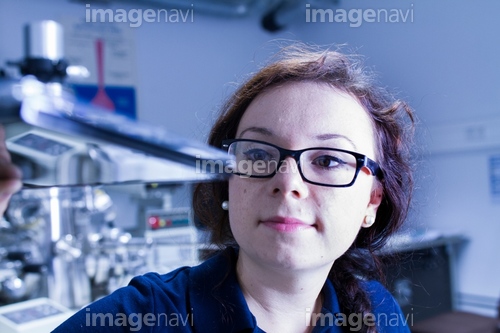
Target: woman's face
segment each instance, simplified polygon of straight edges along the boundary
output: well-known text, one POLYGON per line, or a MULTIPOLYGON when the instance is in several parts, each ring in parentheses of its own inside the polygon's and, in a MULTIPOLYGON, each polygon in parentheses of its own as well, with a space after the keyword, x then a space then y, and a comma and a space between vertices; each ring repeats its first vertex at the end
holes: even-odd
MULTIPOLYGON (((303 181, 299 173, 290 170, 297 170, 295 159, 287 157, 281 169, 285 172, 279 172, 271 178, 246 178, 234 176, 229 179, 229 214, 231 230, 240 248, 240 256, 245 256, 258 264, 285 269, 309 269, 329 266, 350 247, 364 222, 365 215, 375 216, 382 197, 381 187, 369 171, 363 167, 352 187, 336 188, 314 185, 303 181)), ((310 82, 299 82, 272 88, 258 96, 246 110, 238 127, 236 138, 260 140, 288 149, 295 150, 313 147, 332 147, 361 153, 376 161, 375 144, 373 126, 367 113, 356 99, 325 84, 310 82)))

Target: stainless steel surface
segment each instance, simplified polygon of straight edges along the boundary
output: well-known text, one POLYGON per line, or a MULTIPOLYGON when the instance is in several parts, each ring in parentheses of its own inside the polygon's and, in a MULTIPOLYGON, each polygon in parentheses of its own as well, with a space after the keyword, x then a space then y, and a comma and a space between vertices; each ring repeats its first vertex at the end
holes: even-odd
MULTIPOLYGON (((65 65, 63 61, 61 33, 57 24, 39 22, 27 26, 26 59, 16 64, 24 76, 20 79, 0 77, 0 118, 6 129, 6 143, 15 163, 22 167, 25 187, 11 199, 5 220, 0 221, 0 305, 46 296, 69 308, 78 308, 126 284, 131 277, 155 269, 147 264, 153 250, 165 245, 163 238, 150 239, 141 234, 134 238, 114 224, 116 216, 113 202, 102 188, 102 184, 153 183, 161 188, 165 185, 221 179, 233 159, 225 152, 210 146, 172 134, 161 127, 136 121, 77 102, 72 93, 63 82, 65 65)), ((189 248, 195 237, 190 237, 189 248)))
POLYGON ((133 241, 131 235, 114 226, 116 216, 115 207, 109 195, 99 187, 76 187, 24 190, 14 195, 7 211, 7 220, 3 221, 0 243, 0 305, 38 297, 47 297, 69 308, 76 309, 126 284, 132 276, 146 271, 148 249, 151 245, 143 239, 133 241), (38 267, 39 271, 33 271, 33 267, 38 267))
POLYGON ((28 197, 20 194, 16 194, 10 204, 7 216, 8 221, 3 218, 0 229, 0 304, 6 304, 45 295, 47 291, 45 281, 47 255, 50 255, 50 249, 42 245, 46 243, 45 231, 46 225, 41 217, 47 214, 48 206, 43 204, 41 193, 37 193, 28 197))
POLYGON ((49 59, 53 61, 57 61, 64 58, 64 50, 63 29, 62 25, 57 22, 49 20, 42 21, 38 21, 28 24, 25 28, 25 54, 26 58, 38 58, 49 59))
MULTIPOLYGON (((106 191, 99 187, 84 186, 80 187, 54 187, 43 189, 24 189, 12 197, 6 216, 0 225, 0 305, 41 297, 47 297, 71 309, 76 309, 125 285, 135 276, 151 271, 166 271, 181 265, 197 264, 198 254, 205 246, 199 237, 191 219, 189 209, 158 208, 147 209, 136 217, 147 228, 136 237, 116 225, 118 208, 106 191), (153 225, 148 217, 157 216, 159 224, 153 225)), ((164 196, 174 190, 173 185, 163 188, 164 196)), ((136 198, 139 202, 145 198, 136 198)))
POLYGON ((37 166, 41 166, 26 183, 33 186, 58 186, 114 184, 131 182, 140 183, 168 183, 186 181, 204 181, 224 178, 228 167, 232 162, 232 158, 225 152, 197 141, 184 138, 173 134, 161 127, 136 121, 123 116, 89 106, 77 103, 71 93, 58 83, 43 83, 30 76, 23 78, 15 91, 22 98, 21 116, 24 122, 36 128, 36 136, 26 137, 26 132, 7 139, 8 150, 31 161, 37 166), (47 178, 47 170, 58 170, 55 177, 47 178), (27 142, 33 143, 31 150, 27 142))
POLYGON ((27 24, 25 38, 26 50, 25 59, 10 64, 19 67, 22 77, 18 80, 4 76, 0 78, 0 119, 10 127, 18 126, 20 121, 31 126, 24 131, 7 129, 7 147, 16 160, 24 169, 25 185, 33 187, 99 185, 122 183, 169 183, 185 181, 207 181, 225 177, 225 169, 232 159, 222 150, 172 134, 162 127, 133 120, 124 116, 77 101, 72 91, 63 83, 69 65, 63 60, 63 30, 59 23, 52 21, 39 21, 27 24))
POLYGON ((0 105, 0 113, 7 132, 7 146, 15 161, 23 170, 25 186, 72 186, 126 183, 172 183, 188 181, 205 181, 224 177, 223 171, 231 159, 226 153, 202 143, 187 139, 171 134, 163 128, 139 122, 89 106, 76 103, 72 94, 63 84, 55 82, 44 83, 31 76, 27 76, 18 82, 4 80, 4 88, 11 96, 3 99, 13 106, 9 109, 0 105), (15 101, 22 101, 23 122, 16 114, 15 101), (219 169, 212 171, 212 164, 217 164, 219 169), (10 117, 15 121, 6 121, 10 117))

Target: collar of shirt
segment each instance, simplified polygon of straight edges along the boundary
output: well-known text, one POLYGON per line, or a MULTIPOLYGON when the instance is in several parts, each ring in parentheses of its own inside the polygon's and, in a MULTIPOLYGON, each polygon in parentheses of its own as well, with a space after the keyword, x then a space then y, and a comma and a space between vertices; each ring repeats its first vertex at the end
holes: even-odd
MULTIPOLYGON (((256 320, 249 309, 238 282, 235 268, 237 256, 237 250, 230 248, 208 260, 203 264, 192 268, 190 274, 190 289, 189 300, 195 328, 201 328, 205 332, 215 332, 264 333, 257 325, 256 320)), ((337 326, 335 314, 340 312, 337 296, 331 282, 327 280, 323 288, 324 302, 320 319, 324 318, 325 325, 318 325, 314 327, 313 333, 326 332, 342 332, 341 328, 337 326)), ((304 309, 304 317, 308 310, 304 309)))

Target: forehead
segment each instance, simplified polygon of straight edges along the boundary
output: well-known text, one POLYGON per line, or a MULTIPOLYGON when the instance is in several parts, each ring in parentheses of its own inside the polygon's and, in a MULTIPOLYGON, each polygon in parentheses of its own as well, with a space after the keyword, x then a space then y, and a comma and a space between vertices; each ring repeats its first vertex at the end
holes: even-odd
MULTIPOLYGON (((354 143, 357 151, 374 156, 374 132, 371 118, 358 100, 350 95, 323 83, 311 82, 294 82, 274 87, 260 94, 254 99, 245 112, 238 127, 237 137, 255 138, 266 140, 266 136, 276 144, 306 147, 319 144, 321 140, 329 135, 344 136, 354 143), (250 128, 265 128, 269 133, 256 133, 250 128)), ((354 147, 343 147, 350 149, 354 147)))

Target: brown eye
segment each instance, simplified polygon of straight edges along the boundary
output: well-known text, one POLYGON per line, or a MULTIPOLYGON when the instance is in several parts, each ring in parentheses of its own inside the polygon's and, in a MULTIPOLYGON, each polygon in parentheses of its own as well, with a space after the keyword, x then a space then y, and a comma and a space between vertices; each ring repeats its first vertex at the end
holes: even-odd
POLYGON ((326 169, 339 167, 337 166, 345 164, 347 163, 334 156, 325 155, 317 157, 311 163, 322 168, 326 168, 326 169))

